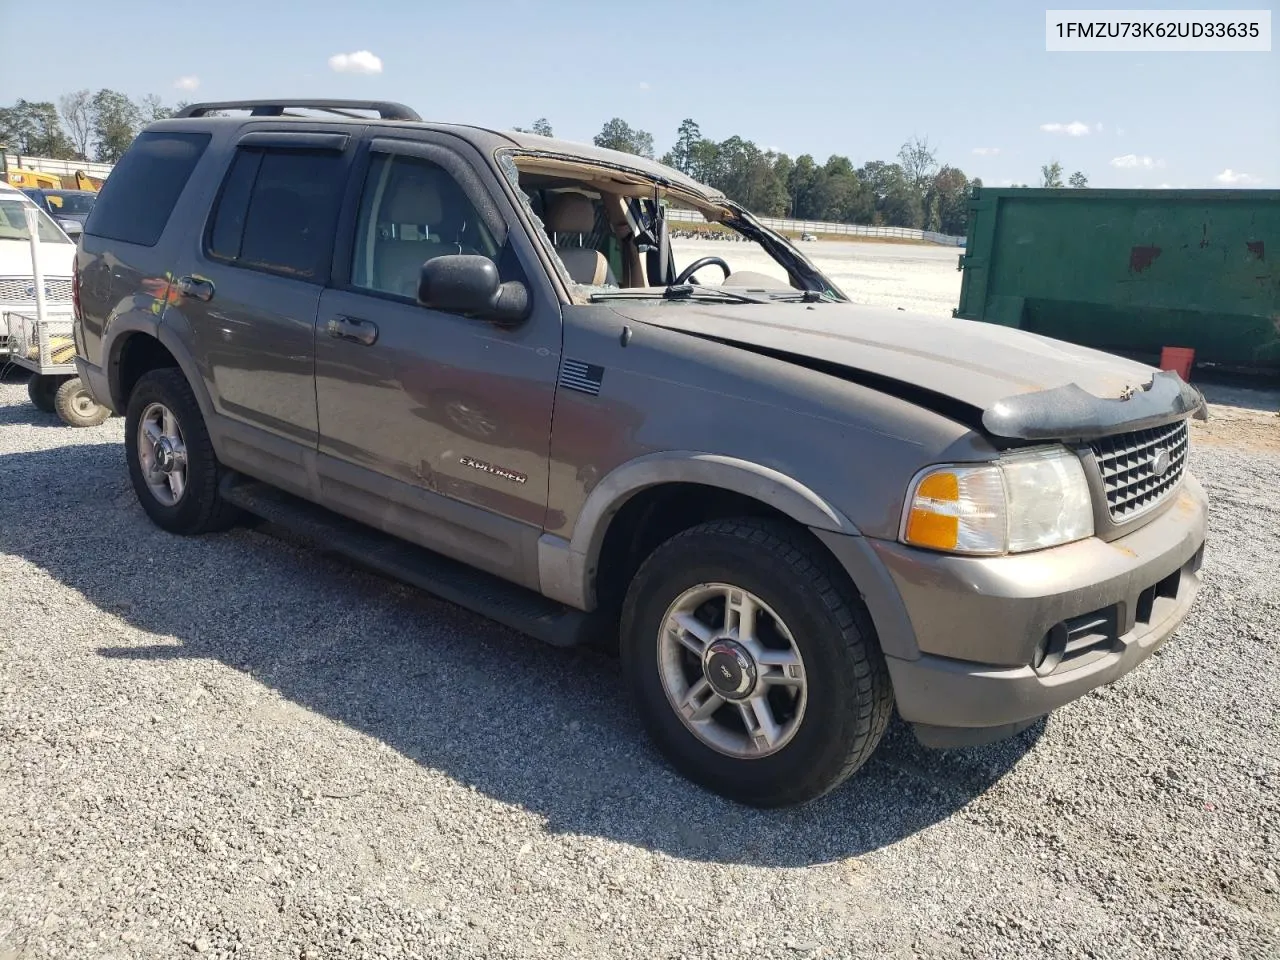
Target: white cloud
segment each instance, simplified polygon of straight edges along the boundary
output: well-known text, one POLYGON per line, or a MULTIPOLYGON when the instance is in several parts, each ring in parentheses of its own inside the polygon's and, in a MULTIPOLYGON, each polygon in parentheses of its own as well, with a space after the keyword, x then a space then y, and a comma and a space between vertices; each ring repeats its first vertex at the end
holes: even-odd
POLYGON ((643 81, 638 84, 640 91, 646 91, 650 89, 650 83, 643 81))
POLYGON ((1234 171, 1228 167, 1221 173, 1215 176, 1214 180, 1221 184, 1231 186, 1245 186, 1258 183, 1260 182, 1260 178, 1241 172, 1234 171))
POLYGON ((1088 124, 1078 121, 1074 121, 1066 124, 1060 123, 1045 123, 1040 126, 1040 130, 1047 133, 1056 134, 1063 134, 1074 137, 1084 136, 1089 134, 1090 128, 1088 124))
POLYGON ((341 73, 368 74, 380 74, 383 69, 382 59, 367 50, 361 50, 350 53, 340 53, 329 58, 328 65, 333 71, 341 73))
POLYGON ((1141 156, 1133 154, 1128 154, 1113 158, 1110 162, 1111 166, 1123 169, 1131 169, 1135 168, 1152 169, 1164 166, 1164 161, 1155 159, 1149 156, 1141 156))
POLYGON ((1122 127, 1117 127, 1116 132, 1117 136, 1123 136, 1125 133, 1125 129, 1122 127))
POLYGON ((1095 125, 1096 132, 1100 133, 1104 130, 1103 124, 1100 122, 1095 125))
POLYGON ((975 155, 982 156, 993 156, 998 155, 1001 151, 1001 149, 997 147, 974 147, 971 152, 975 155))
POLYGON ((195 91, 200 85, 200 79, 194 75, 185 75, 174 81, 173 86, 178 89, 186 91, 195 91))

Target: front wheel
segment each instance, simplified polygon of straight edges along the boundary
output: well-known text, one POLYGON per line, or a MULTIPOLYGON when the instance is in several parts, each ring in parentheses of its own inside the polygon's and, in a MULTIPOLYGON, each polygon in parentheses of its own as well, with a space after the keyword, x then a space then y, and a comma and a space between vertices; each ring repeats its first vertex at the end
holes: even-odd
POLYGON ((623 611, 622 664, 647 731, 670 762, 687 778, 733 800, 764 808, 812 801, 840 784, 869 758, 882 737, 892 710, 891 685, 871 622, 860 599, 819 546, 797 530, 775 521, 747 518, 706 523, 683 532, 660 546, 644 563, 631 584, 623 611))
POLYGON ((239 512, 220 497, 219 484, 223 473, 192 388, 179 369, 166 368, 149 371, 139 379, 130 396, 126 412, 125 450, 131 480, 142 508, 156 525, 175 534, 191 535, 226 529, 235 523, 239 512))

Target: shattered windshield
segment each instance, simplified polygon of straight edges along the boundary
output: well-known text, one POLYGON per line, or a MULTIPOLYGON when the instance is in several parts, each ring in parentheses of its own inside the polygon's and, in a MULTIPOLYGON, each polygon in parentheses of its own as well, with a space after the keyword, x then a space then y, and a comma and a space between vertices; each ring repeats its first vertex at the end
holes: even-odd
POLYGON ((714 298, 728 302, 761 303, 775 299, 842 300, 844 296, 786 241, 759 226, 740 210, 687 196, 635 172, 595 166, 573 158, 526 157, 506 154, 499 157, 500 167, 518 195, 574 297, 595 300, 617 297, 640 299, 714 298))
POLYGON ((677 276, 700 260, 713 260, 691 274, 690 279, 701 285, 748 285, 762 289, 787 290, 793 286, 788 268, 756 240, 726 224, 709 222, 695 209, 669 203, 667 211, 669 235, 677 276))

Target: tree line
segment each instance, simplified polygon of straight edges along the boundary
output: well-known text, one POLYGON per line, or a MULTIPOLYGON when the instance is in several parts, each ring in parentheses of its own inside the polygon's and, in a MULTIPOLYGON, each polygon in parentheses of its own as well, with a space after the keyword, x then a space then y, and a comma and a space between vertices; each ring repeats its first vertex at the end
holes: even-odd
POLYGON ((121 158, 139 132, 150 122, 169 117, 185 104, 166 106, 157 95, 149 94, 135 100, 118 91, 103 88, 95 93, 85 89, 64 95, 56 102, 19 99, 13 106, 0 107, 0 143, 12 152, 55 159, 93 161, 115 163, 121 158))
MULTIPOLYGON (((965 233, 970 190, 982 183, 954 166, 938 162, 937 150, 926 139, 913 138, 903 145, 894 161, 871 161, 856 168, 848 157, 834 155, 821 163, 808 153, 794 158, 785 153, 766 149, 738 135, 718 142, 703 135, 696 121, 688 118, 680 124, 673 147, 662 156, 660 161, 721 192, 757 214, 795 219, 908 227, 957 235, 965 233)), ((595 145, 654 158, 653 135, 614 117, 594 138, 595 145)))
MULTIPOLYGON (((807 154, 793 158, 784 153, 768 150, 736 135, 720 142, 705 137, 694 119, 685 119, 678 128, 675 144, 660 160, 721 191, 755 213, 797 219, 907 227, 963 236, 967 229, 968 199, 973 188, 982 186, 981 178, 971 178, 958 167, 938 161, 938 150, 925 138, 913 137, 904 144, 893 161, 875 160, 856 168, 846 156, 833 155, 821 164, 807 154)), ((609 120, 592 141, 598 146, 654 158, 653 134, 632 127, 619 117, 609 120)), ((1042 167, 1041 187, 1064 187, 1062 165, 1056 161, 1042 167)), ((1067 179, 1071 188, 1085 188, 1089 180, 1078 170, 1067 179)), ((543 117, 534 126, 533 132, 551 135, 551 124, 543 117)))

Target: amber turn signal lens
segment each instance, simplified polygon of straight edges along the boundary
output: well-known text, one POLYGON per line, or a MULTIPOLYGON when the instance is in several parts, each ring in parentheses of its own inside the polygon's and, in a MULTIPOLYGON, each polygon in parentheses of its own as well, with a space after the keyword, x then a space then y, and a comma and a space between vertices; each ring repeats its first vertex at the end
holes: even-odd
POLYGON ((984 554, 1000 553, 1004 550, 1005 538, 1004 493, 999 468, 993 465, 940 467, 919 478, 912 494, 903 536, 910 545, 941 551, 984 554))

